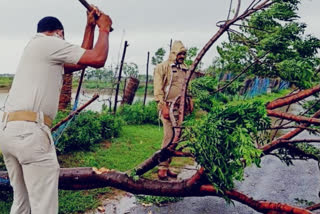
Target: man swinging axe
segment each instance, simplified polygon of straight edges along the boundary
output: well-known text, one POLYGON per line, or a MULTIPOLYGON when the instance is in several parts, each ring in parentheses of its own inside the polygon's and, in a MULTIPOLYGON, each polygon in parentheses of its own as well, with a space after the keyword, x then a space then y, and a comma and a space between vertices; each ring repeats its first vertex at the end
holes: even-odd
POLYGON ((103 67, 107 59, 109 46, 109 38, 112 22, 109 16, 92 6, 92 10, 87 13, 87 21, 82 46, 71 44, 64 40, 64 29, 62 24, 57 18, 50 16, 45 17, 38 22, 36 35, 31 39, 24 49, 5 107, 5 111, 0 130, 0 146, 14 193, 14 199, 10 214, 58 214, 58 190, 59 168, 55 148, 49 128, 57 112, 63 73, 69 73, 89 66, 97 68, 103 67), (95 25, 99 26, 99 35, 97 41, 93 47, 95 25))

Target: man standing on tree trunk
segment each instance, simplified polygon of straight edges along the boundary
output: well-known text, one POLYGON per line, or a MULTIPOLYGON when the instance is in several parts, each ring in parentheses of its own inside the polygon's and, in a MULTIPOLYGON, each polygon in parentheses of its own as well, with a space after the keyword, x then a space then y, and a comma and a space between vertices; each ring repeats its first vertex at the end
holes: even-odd
POLYGON ((50 131, 50 126, 57 112, 63 72, 68 73, 90 66, 98 68, 103 67, 108 56, 109 42, 109 34, 112 22, 108 16, 94 8, 87 16, 87 22, 82 47, 68 43, 64 39, 64 31, 62 23, 56 17, 45 17, 39 21, 36 35, 31 39, 25 48, 18 67, 6 104, 0 132, 0 145, 14 193, 14 199, 10 214, 58 214, 58 191, 59 167, 54 144, 50 131), (97 24, 99 28, 99 37, 93 49, 94 30, 97 24))
MULTIPOLYGON (((154 72, 154 92, 155 100, 158 104, 158 109, 160 113, 164 131, 164 135, 162 143, 162 148, 166 147, 170 142, 173 136, 172 122, 170 120, 169 113, 169 109, 174 100, 181 94, 182 86, 184 82, 187 70, 187 67, 184 62, 186 55, 186 49, 181 41, 174 41, 168 60, 162 63, 157 65, 154 72)), ((173 172, 169 169, 169 165, 172 159, 168 159, 167 161, 160 163, 158 171, 158 175, 159 179, 164 180, 168 178, 168 176, 176 178, 177 174, 173 172)))

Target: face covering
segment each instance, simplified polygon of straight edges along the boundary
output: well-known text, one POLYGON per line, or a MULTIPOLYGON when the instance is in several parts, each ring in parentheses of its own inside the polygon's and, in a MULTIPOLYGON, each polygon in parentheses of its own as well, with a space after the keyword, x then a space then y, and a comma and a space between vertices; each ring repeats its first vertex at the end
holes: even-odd
POLYGON ((64 38, 57 33, 54 33, 53 36, 61 39, 64 40, 64 38))

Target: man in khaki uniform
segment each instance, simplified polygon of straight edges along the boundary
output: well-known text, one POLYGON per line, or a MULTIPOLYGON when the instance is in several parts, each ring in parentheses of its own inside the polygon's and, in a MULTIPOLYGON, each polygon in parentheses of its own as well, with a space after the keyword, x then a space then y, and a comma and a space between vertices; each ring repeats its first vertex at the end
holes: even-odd
MULTIPOLYGON (((186 49, 181 41, 174 41, 168 60, 156 66, 154 73, 154 91, 155 101, 158 102, 158 109, 160 112, 164 130, 164 135, 162 143, 162 148, 168 145, 172 138, 173 134, 172 124, 169 117, 169 108, 173 101, 181 94, 182 86, 184 82, 187 69, 187 67, 184 62, 186 55, 186 49)), ((177 177, 177 174, 173 172, 169 169, 169 165, 171 161, 170 159, 166 161, 159 164, 158 175, 159 179, 166 179, 168 176, 173 177, 177 177)))
POLYGON ((58 214, 58 190, 59 168, 55 149, 49 127, 57 112, 63 72, 72 72, 90 66, 98 68, 104 66, 108 53, 109 34, 112 22, 110 18, 95 8, 88 16, 82 47, 68 43, 64 39, 64 30, 60 21, 54 17, 46 17, 40 20, 38 24, 37 34, 31 39, 25 48, 18 67, 5 107, 5 111, 0 132, 0 145, 14 193, 14 199, 10 214, 58 214), (99 38, 92 50, 95 26, 99 25, 99 38))

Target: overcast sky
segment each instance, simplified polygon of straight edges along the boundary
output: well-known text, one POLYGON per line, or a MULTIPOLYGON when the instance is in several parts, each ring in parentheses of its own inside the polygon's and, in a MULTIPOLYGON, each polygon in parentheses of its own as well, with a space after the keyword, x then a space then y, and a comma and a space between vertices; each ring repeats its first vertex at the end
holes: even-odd
MULTIPOLYGON (((134 62, 138 64, 141 73, 145 72, 147 53, 149 50, 152 56, 159 47, 169 49, 170 39, 177 40, 182 40, 186 47, 190 47, 197 46, 202 48, 217 30, 216 22, 226 19, 230 0, 163 0, 159 1, 151 0, 91 0, 90 3, 97 5, 101 10, 109 14, 113 21, 114 32, 110 36, 110 48, 107 66, 118 62, 122 52, 124 40, 128 40, 130 46, 127 48, 126 62, 134 62)), ((61 20, 65 28, 66 40, 76 44, 81 44, 86 18, 85 10, 77 0, 0 0, 1 4, 0 33, 0 64, 1 68, 0 73, 15 73, 16 68, 24 47, 31 37, 35 34, 37 22, 45 16, 56 16, 61 20)), ((320 39, 320 24, 319 26, 320 14, 318 11, 320 7, 320 0, 302 0, 299 14, 301 17, 301 21, 308 24, 307 33, 316 36, 320 39)), ((214 45, 203 60, 205 66, 209 65, 216 54, 216 45, 214 45)), ((243 9, 252 0, 243 0, 243 9)), ((223 37, 220 42, 225 38, 223 37)))

